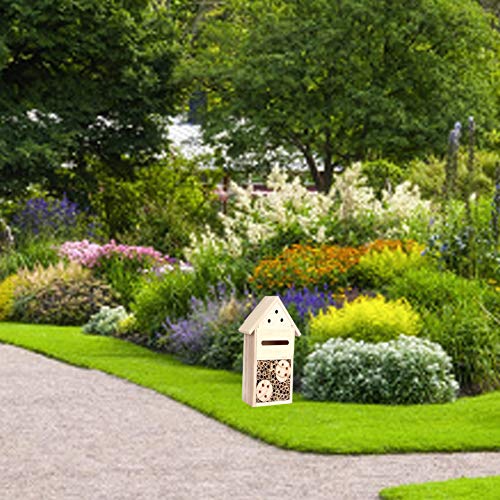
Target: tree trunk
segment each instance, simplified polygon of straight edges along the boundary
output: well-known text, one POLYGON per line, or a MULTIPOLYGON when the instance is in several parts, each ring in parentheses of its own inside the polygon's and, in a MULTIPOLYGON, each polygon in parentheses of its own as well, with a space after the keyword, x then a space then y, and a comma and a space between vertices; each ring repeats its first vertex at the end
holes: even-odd
MULTIPOLYGON (((333 176, 333 168, 331 151, 327 155, 325 150, 324 165, 324 172, 319 172, 317 162, 311 150, 310 144, 303 143, 297 135, 292 135, 292 140, 302 154, 308 166, 316 188, 320 192, 327 194, 331 187, 333 176)), ((331 145, 329 145, 324 149, 329 149, 331 145)))

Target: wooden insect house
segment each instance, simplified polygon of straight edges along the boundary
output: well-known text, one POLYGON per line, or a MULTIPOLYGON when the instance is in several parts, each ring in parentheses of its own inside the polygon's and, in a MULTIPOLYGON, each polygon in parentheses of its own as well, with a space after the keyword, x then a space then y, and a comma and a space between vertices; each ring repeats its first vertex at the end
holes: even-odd
POLYGON ((242 395, 243 401, 252 406, 262 406, 292 403, 294 346, 295 336, 300 336, 300 332, 279 297, 266 295, 241 325, 239 331, 244 334, 243 367, 243 380, 242 395))

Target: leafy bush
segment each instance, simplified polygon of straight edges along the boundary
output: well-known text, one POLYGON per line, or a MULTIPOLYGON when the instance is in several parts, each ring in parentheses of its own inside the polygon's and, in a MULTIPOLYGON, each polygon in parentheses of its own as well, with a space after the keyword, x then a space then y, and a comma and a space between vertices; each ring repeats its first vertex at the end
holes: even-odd
POLYGON ((484 196, 471 201, 469 212, 464 202, 453 200, 447 203, 445 212, 436 219, 430 230, 426 252, 436 260, 443 267, 466 277, 483 277, 500 279, 500 257, 498 253, 498 192, 493 199, 484 196))
POLYGON ((243 335, 238 330, 245 317, 240 317, 241 322, 235 322, 228 325, 221 325, 214 331, 209 345, 205 353, 200 360, 200 364, 211 368, 237 371, 241 372, 243 364, 243 335))
POLYGON ((321 312, 310 321, 310 333, 313 341, 324 341, 332 337, 351 338, 355 340, 362 340, 368 342, 380 342, 397 338, 401 334, 413 336, 418 334, 421 329, 421 322, 420 317, 404 299, 400 299, 393 301, 387 301, 382 295, 374 297, 365 297, 361 296, 352 302, 346 302, 342 308, 329 307, 326 313, 321 312))
POLYGON ((252 271, 254 265, 252 260, 244 257, 237 257, 226 254, 219 254, 210 244, 199 251, 191 254, 190 262, 195 271, 196 278, 202 287, 207 290, 211 287, 216 286, 221 282, 230 288, 234 288, 241 293, 246 293, 248 279, 252 271))
POLYGON ((476 394, 500 387, 500 328, 485 311, 479 310, 475 304, 462 301, 456 304, 445 305, 438 314, 429 314, 425 319, 425 328, 426 334, 431 340, 440 344, 452 358, 454 373, 460 385, 461 391, 466 394, 476 394))
POLYGON ((491 291, 479 281, 466 279, 448 271, 440 271, 424 267, 422 268, 411 268, 405 271, 401 276, 397 276, 387 288, 387 293, 390 298, 405 297, 415 309, 434 311, 438 311, 448 304, 457 304, 465 300, 475 303, 486 302, 490 305, 496 307, 494 303, 500 301, 500 297, 496 300, 491 291))
POLYGON ((451 360, 440 346, 425 339, 401 336, 396 340, 375 344, 354 341, 350 339, 330 339, 308 356, 302 381, 302 394, 307 398, 317 400, 359 403, 398 404, 442 403, 454 400, 459 387, 451 372, 451 360))
POLYGON ((397 165, 389 161, 381 159, 362 163, 362 173, 367 181, 367 185, 373 189, 378 199, 381 199, 383 190, 386 189, 390 189, 403 181, 404 177, 404 171, 397 165))
POLYGON ((355 270, 357 281, 365 286, 370 287, 379 288, 391 282, 397 276, 411 268, 418 268, 432 264, 422 254, 424 247, 412 242, 409 244, 404 244, 394 249, 384 248, 380 251, 372 250, 361 258, 355 270))
POLYGON ((15 301, 15 297, 14 294, 17 281, 17 276, 13 275, 8 277, 0 283, 0 321, 4 321, 9 319, 12 315, 15 301))
POLYGON ((3 279, 10 275, 17 273, 17 271, 23 268, 34 269, 35 266, 40 265, 44 267, 57 263, 58 259, 57 252, 49 242, 32 240, 24 244, 21 249, 10 248, 0 254, 0 279, 3 279))
POLYGON ((93 277, 89 271, 74 263, 66 266, 61 263, 45 269, 39 266, 32 271, 23 270, 18 273, 18 283, 16 284, 14 309, 12 315, 15 320, 31 323, 46 323, 62 325, 79 325, 84 323, 104 305, 116 305, 116 298, 108 285, 93 277))
POLYGON ((216 207, 214 189, 218 172, 210 170, 201 171, 196 160, 188 160, 176 153, 146 167, 136 167, 133 171, 131 180, 117 181, 114 175, 109 176, 99 173, 100 183, 107 188, 94 194, 93 205, 106 223, 110 234, 130 243, 148 246, 152 244, 163 252, 178 256, 179 250, 189 244, 190 234, 199 232, 216 218, 216 207))
POLYGON ((137 332, 137 322, 134 314, 127 314, 127 316, 121 319, 118 323, 116 327, 115 334, 120 337, 126 338, 132 335, 137 332))
POLYGON ((187 316, 190 311, 192 297, 203 297, 207 290, 200 287, 194 273, 184 272, 180 270, 174 270, 160 277, 152 276, 143 281, 142 285, 135 294, 131 307, 136 319, 136 326, 138 331, 149 336, 160 330, 166 318, 170 318, 172 321, 187 316))
POLYGON ((452 358, 455 374, 460 383, 462 391, 474 393, 496 387, 500 378, 499 350, 500 346, 500 329, 498 325, 498 319, 500 311, 500 294, 478 280, 469 280, 449 272, 440 272, 424 268, 409 270, 395 280, 388 288, 389 296, 396 297, 403 295, 422 313, 425 325, 424 332, 431 339, 441 344, 452 358))
POLYGON ((178 154, 163 161, 159 164, 140 169, 137 175, 137 180, 136 184, 139 188, 139 204, 137 212, 137 220, 131 232, 127 235, 129 239, 134 239, 139 244, 153 244, 164 252, 175 253, 190 243, 190 234, 200 232, 207 223, 213 225, 216 219, 217 209, 216 197, 214 193, 216 180, 220 174, 216 171, 208 170, 200 170, 199 163, 195 160, 188 160, 178 154))
MULTIPOLYGON (((488 194, 492 191, 495 179, 495 169, 499 159, 498 153, 483 151, 475 151, 475 171, 471 181, 467 167, 467 152, 459 152, 458 163, 457 194, 462 200, 467 193, 474 192, 480 194, 488 194)), ((411 181, 419 186, 423 195, 427 198, 432 198, 436 199, 441 197, 443 193, 443 187, 445 179, 445 159, 441 159, 434 156, 431 156, 425 160, 415 160, 409 163, 409 176, 411 181)))
POLYGON ((97 313, 91 316, 89 321, 83 326, 84 333, 94 334, 108 336, 115 334, 121 321, 125 320, 129 316, 123 306, 112 308, 108 306, 103 306, 97 313))

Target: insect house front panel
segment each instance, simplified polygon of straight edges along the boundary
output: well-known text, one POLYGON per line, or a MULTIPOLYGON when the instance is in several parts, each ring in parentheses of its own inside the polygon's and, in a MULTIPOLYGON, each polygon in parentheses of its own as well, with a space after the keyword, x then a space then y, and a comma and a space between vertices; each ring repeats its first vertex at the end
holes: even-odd
POLYGON ((247 318, 239 330, 244 336, 243 371, 243 382, 242 395, 243 401, 252 406, 261 406, 291 403, 293 386, 293 365, 295 336, 301 336, 299 331, 280 299, 276 296, 268 296, 263 298, 247 318))

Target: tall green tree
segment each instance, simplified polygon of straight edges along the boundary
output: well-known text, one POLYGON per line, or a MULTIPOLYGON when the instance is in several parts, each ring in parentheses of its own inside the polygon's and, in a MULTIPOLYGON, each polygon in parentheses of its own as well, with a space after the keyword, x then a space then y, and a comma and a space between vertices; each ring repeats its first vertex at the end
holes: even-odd
POLYGON ((11 196, 21 191, 30 182, 40 182, 50 189, 92 191, 95 187, 95 169, 108 169, 110 177, 125 178, 130 175, 129 162, 144 163, 164 147, 164 117, 172 112, 175 94, 171 81, 177 55, 172 24, 166 8, 143 0, 0 0, 0 196, 11 196))
POLYGON ((406 2, 386 0, 229 0, 223 6, 212 10, 206 17, 195 55, 186 65, 186 73, 207 90, 208 106, 205 126, 207 137, 213 138, 222 132, 229 153, 235 157, 252 152, 261 157, 265 151, 283 148, 303 155, 318 189, 326 191, 331 187, 335 164, 382 156, 399 161, 419 155, 446 150, 446 133, 457 119, 473 114, 480 128, 490 125, 495 111, 494 75, 498 57, 499 37, 492 25, 493 21, 477 3, 466 0, 413 0, 406 2))

